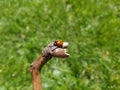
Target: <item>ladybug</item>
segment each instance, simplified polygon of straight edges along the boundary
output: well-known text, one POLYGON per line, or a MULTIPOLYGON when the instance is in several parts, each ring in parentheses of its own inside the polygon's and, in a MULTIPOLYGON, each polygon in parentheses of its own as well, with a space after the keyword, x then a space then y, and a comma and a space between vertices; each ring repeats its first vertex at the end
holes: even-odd
POLYGON ((59 40, 58 40, 54 42, 54 46, 62 47, 63 45, 63 41, 59 40))

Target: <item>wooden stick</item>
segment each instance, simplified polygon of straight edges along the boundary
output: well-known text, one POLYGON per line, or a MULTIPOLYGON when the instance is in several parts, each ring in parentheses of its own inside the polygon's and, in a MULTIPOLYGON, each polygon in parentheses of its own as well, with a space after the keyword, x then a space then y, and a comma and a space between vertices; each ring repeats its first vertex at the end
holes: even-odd
POLYGON ((41 77, 39 71, 36 69, 34 69, 32 73, 32 78, 33 90, 42 90, 42 86, 41 77))
POLYGON ((33 90, 42 90, 42 85, 41 76, 40 72, 41 74, 41 69, 44 64, 49 60, 51 59, 51 56, 47 57, 44 57, 43 53, 42 55, 40 55, 38 59, 31 64, 30 69, 32 77, 32 80, 33 90))
POLYGON ((57 41, 53 42, 52 42, 46 47, 44 49, 42 52, 42 53, 37 60, 32 63, 30 67, 31 74, 32 76, 32 80, 33 90, 42 90, 42 86, 41 75, 40 76, 41 69, 46 62, 52 58, 52 55, 54 57, 65 58, 69 56, 70 55, 66 53, 66 49, 65 49, 68 45, 68 43, 64 42, 62 42, 63 45, 60 47, 59 44, 61 45, 61 42, 60 44, 61 41, 55 42, 57 41))

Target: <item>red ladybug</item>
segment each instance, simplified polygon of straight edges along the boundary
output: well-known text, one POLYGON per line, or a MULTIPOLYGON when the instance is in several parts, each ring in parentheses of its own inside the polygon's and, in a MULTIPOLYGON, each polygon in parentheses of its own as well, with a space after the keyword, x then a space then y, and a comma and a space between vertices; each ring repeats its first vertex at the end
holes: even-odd
POLYGON ((54 42, 54 45, 60 47, 64 46, 63 45, 63 41, 59 40, 58 40, 54 42))

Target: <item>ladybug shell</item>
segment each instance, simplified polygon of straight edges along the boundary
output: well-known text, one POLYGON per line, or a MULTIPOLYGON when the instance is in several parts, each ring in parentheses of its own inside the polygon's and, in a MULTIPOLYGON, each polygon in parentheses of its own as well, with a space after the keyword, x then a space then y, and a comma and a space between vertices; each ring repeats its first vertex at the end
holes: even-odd
POLYGON ((57 46, 62 47, 63 43, 61 40, 58 40, 57 42, 57 46))

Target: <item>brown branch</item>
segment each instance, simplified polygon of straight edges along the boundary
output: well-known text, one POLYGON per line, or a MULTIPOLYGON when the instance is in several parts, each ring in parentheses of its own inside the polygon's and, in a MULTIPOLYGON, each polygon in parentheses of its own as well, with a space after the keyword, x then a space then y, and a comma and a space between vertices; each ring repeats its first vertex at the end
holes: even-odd
POLYGON ((38 59, 31 64, 30 69, 32 77, 32 80, 33 90, 42 90, 42 85, 41 76, 40 72, 41 74, 41 69, 44 64, 49 60, 51 59, 51 56, 47 57, 45 57, 42 55, 44 54, 40 55, 38 59))
POLYGON ((40 77, 41 70, 43 66, 46 62, 52 58, 52 56, 55 57, 63 58, 67 58, 69 55, 66 51, 66 49, 68 45, 68 43, 59 41, 54 41, 56 42, 52 42, 46 47, 45 48, 42 53, 37 60, 32 63, 30 67, 31 74, 32 76, 32 80, 33 90, 42 90, 42 86, 41 75, 40 77))
POLYGON ((35 68, 32 72, 32 78, 33 90, 42 90, 41 79, 41 77, 39 71, 36 69, 35 68))

